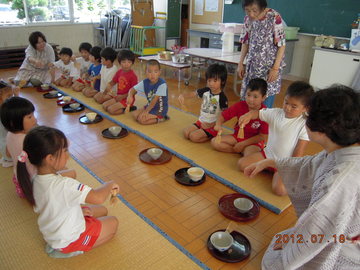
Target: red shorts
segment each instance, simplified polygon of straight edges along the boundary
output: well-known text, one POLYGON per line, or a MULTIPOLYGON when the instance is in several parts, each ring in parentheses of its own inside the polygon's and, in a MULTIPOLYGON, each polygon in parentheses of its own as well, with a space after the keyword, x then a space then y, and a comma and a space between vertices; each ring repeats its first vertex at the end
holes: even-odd
MULTIPOLYGON (((259 147, 261 150, 265 148, 265 142, 263 141, 256 143, 250 145, 253 145, 259 147)), ((244 137, 244 139, 238 138, 237 134, 233 134, 233 137, 238 141, 236 142, 240 142, 246 140, 244 137)))
POLYGON ((77 251, 88 251, 92 248, 99 236, 101 231, 102 226, 101 222, 97 219, 91 216, 85 216, 86 227, 85 230, 80 236, 77 240, 69 244, 67 247, 60 249, 60 252, 65 253, 69 253, 77 251))
POLYGON ((84 81, 83 79, 79 78, 75 81, 82 83, 83 84, 90 84, 91 82, 92 81, 88 81, 86 80, 84 81))
MULTIPOLYGON (((270 167, 266 168, 266 170, 272 173, 278 172, 277 171, 277 169, 273 167, 270 167)), ((263 149, 262 148, 261 153, 265 159, 267 158, 265 153, 263 149)))
MULTIPOLYGON (((127 106, 127 98, 125 98, 119 101, 119 103, 123 105, 125 109, 127 106)), ((135 98, 133 102, 132 103, 132 104, 129 105, 132 106, 133 106, 135 102, 135 98)))
POLYGON ((201 123, 199 120, 195 123, 194 124, 197 128, 201 129, 205 132, 209 139, 210 138, 216 137, 218 132, 214 130, 213 126, 212 128, 204 129, 201 127, 201 123))

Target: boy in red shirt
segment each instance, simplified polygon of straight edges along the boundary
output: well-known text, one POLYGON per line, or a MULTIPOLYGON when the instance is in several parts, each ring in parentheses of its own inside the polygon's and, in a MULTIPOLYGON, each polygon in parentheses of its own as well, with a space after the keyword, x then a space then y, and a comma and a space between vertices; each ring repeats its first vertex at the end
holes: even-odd
MULTIPOLYGON (((243 129, 243 138, 237 134, 242 133, 237 121, 234 127, 234 134, 221 135, 221 141, 216 137, 211 140, 211 144, 214 149, 222 152, 237 153, 241 153, 245 156, 256 152, 260 152, 264 147, 268 132, 268 124, 258 119, 250 121, 243 129)), ((222 124, 234 117, 238 118, 251 110, 259 110, 266 107, 263 103, 266 97, 267 85, 266 81, 260 78, 256 78, 249 81, 247 88, 246 97, 246 101, 241 101, 233 105, 219 115, 214 129, 218 131, 222 130, 222 124)))
MULTIPOLYGON (((121 50, 118 55, 118 61, 120 65, 120 69, 117 71, 112 80, 108 85, 105 91, 110 93, 112 87, 117 84, 117 95, 113 98, 103 103, 103 109, 113 115, 123 114, 128 104, 126 103, 129 90, 139 82, 135 73, 131 68, 135 61, 135 56, 133 52, 129 50, 121 50)), ((135 109, 132 103, 130 110, 135 110, 135 109)))

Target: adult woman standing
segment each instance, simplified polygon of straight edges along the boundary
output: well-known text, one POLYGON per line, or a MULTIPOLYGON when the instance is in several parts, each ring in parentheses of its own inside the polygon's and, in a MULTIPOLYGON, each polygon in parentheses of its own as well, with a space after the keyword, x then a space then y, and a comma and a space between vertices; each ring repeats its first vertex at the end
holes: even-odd
POLYGON ((272 107, 276 94, 280 92, 281 84, 281 74, 284 66, 285 36, 282 23, 282 19, 279 13, 273 9, 267 8, 267 4, 266 0, 243 0, 243 8, 246 13, 244 20, 244 31, 240 38, 242 45, 241 54, 238 69, 239 77, 243 79, 241 93, 241 98, 245 100, 246 87, 251 79, 256 78, 261 78, 267 80, 268 86, 267 98, 264 103, 268 107, 272 107), (243 63, 246 58, 246 64, 243 63))
POLYGON ((26 55, 24 60, 15 78, 15 84, 18 85, 20 81, 25 82, 31 82, 33 86, 38 86, 44 83, 51 83, 51 76, 49 70, 49 64, 55 62, 55 54, 53 49, 51 45, 47 43, 45 36, 41 32, 37 31, 31 33, 29 37, 29 41, 30 45, 25 50, 26 55))

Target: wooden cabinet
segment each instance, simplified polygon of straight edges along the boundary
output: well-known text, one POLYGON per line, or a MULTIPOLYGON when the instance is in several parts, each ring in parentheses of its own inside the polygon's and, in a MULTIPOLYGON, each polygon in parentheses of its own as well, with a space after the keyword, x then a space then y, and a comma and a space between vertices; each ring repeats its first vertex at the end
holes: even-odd
POLYGON ((360 53, 355 53, 336 50, 319 48, 315 46, 315 51, 311 73, 310 78, 310 84, 317 88, 324 88, 336 83, 339 83, 348 86, 350 86, 360 63, 360 53))

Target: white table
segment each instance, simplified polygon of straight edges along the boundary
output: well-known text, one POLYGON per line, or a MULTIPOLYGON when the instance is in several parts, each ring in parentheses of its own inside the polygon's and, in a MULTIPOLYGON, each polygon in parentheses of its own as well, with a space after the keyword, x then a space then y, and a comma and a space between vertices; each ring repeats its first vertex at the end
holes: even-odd
MULTIPOLYGON (((221 49, 207 48, 190 48, 184 50, 184 53, 190 55, 190 67, 189 78, 185 78, 185 84, 188 84, 188 81, 191 79, 192 69, 194 65, 194 58, 197 58, 204 59, 204 61, 213 60, 234 65, 238 65, 240 58, 240 52, 232 52, 224 53, 221 49)), ((240 91, 237 90, 237 86, 241 83, 241 80, 238 80, 238 76, 237 69, 235 69, 234 76, 233 90, 236 95, 240 97, 240 91)))
POLYGON ((168 66, 177 70, 178 72, 179 70, 177 77, 178 77, 178 81, 181 81, 181 70, 186 68, 190 68, 190 64, 188 63, 184 64, 178 63, 174 63, 170 60, 162 60, 157 56, 159 55, 152 55, 148 56, 142 56, 137 58, 141 61, 142 71, 143 69, 143 61, 156 60, 162 65, 168 66))

